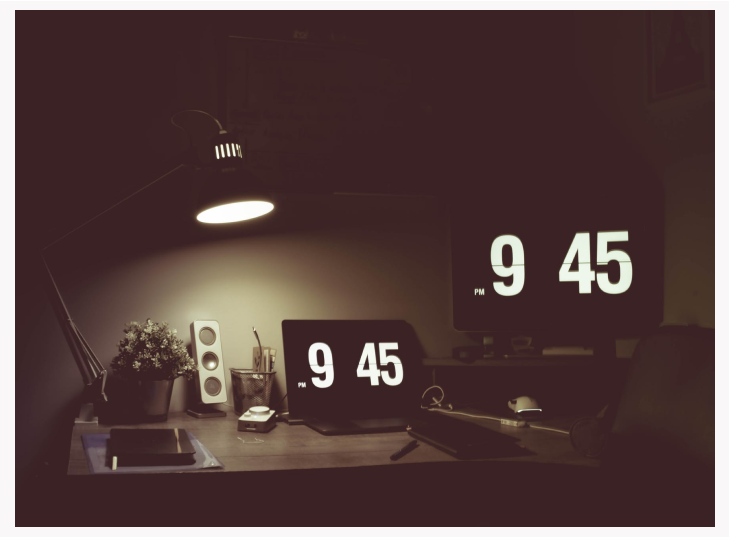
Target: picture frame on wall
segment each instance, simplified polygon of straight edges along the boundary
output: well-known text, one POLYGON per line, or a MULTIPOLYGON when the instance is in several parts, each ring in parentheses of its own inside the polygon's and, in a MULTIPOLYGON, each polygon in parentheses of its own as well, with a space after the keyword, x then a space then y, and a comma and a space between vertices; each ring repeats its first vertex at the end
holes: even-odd
POLYGON ((666 11, 648 11, 646 17, 647 81, 648 102, 653 102, 714 85, 713 84, 713 50, 709 45, 713 40, 713 13, 702 11, 666 11))

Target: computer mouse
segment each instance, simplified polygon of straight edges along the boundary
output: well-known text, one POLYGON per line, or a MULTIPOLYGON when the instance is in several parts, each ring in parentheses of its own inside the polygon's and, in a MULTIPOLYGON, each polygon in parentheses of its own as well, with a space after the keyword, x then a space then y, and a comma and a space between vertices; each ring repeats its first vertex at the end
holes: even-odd
POLYGON ((542 411, 538 403, 535 399, 528 396, 522 396, 515 398, 508 401, 508 407, 516 413, 536 413, 542 411))

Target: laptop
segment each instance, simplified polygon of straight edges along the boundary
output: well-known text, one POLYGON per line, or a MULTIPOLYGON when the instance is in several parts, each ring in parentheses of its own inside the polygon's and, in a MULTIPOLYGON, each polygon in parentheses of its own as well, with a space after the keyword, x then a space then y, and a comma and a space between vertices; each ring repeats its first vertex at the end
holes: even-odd
POLYGON ((302 419, 311 428, 325 435, 359 434, 404 431, 413 417, 419 414, 421 394, 417 391, 422 385, 422 351, 411 326, 404 321, 311 320, 283 320, 282 325, 284 361, 290 418, 302 419))

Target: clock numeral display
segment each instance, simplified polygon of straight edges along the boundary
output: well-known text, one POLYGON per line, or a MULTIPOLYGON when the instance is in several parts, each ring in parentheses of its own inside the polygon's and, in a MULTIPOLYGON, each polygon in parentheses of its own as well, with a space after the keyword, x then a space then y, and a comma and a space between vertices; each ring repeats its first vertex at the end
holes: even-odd
POLYGON ((492 267, 496 275, 505 278, 513 276, 513 280, 511 285, 507 285, 503 282, 499 281, 493 283, 494 290, 500 295, 505 296, 513 296, 519 294, 524 287, 525 277, 524 249, 521 240, 517 237, 513 235, 503 235, 496 238, 493 242, 491 248, 491 261, 492 267), (510 245, 512 252, 512 265, 507 267, 503 265, 503 248, 510 245))
POLYGON ((398 356, 386 354, 389 350, 398 350, 398 343, 379 343, 380 366, 385 367, 389 364, 393 364, 394 372, 394 376, 390 376, 390 371, 386 369, 379 370, 377 365, 375 347, 375 343, 366 343, 357 369, 357 377, 369 377, 371 386, 379 385, 380 377, 387 386, 396 386, 402 383, 403 377, 403 370, 401 361, 398 356))
POLYGON ((379 385, 380 372, 377 366, 375 346, 374 343, 366 343, 363 350, 357 369, 357 377, 370 377, 370 385, 379 385))
POLYGON ((312 377, 312 382, 316 388, 326 388, 332 385, 334 380, 334 370, 332 354, 330 347, 324 343, 315 343, 310 346, 308 354, 309 362, 311 368, 313 372, 319 375, 324 375, 324 378, 316 377, 312 377), (324 361, 323 365, 319 365, 318 358, 318 354, 321 350, 324 361))
MULTIPOLYGON (((356 372, 358 378, 369 378, 370 386, 378 386, 381 380, 386 386, 399 386, 403 381, 403 366, 399 357, 388 352, 398 350, 398 342, 380 342, 376 348, 375 342, 365 343, 356 372), (392 364, 393 374, 387 367, 392 364), (379 350, 379 367, 377 360, 379 350)), ((308 357, 311 370, 318 375, 323 375, 323 377, 312 377, 312 384, 318 388, 326 388, 332 386, 334 379, 334 369, 332 351, 326 343, 314 343, 309 348, 308 357), (319 352, 323 357, 323 365, 319 361, 319 352)))
POLYGON ((559 271, 559 282, 579 281, 579 294, 590 294, 592 290, 592 282, 596 280, 600 290, 607 294, 622 294, 628 290, 632 282, 632 262, 630 256, 623 250, 608 250, 608 242, 627 242, 629 236, 628 231, 606 231, 597 233, 597 243, 596 254, 598 266, 607 266, 610 261, 618 261, 620 268, 620 276, 618 282, 612 284, 607 273, 596 273, 591 269, 590 248, 590 238, 589 233, 576 233, 568 252, 559 271), (568 270, 577 256, 578 269, 574 271, 568 270))
POLYGON ((579 294, 587 294, 591 293, 591 285, 595 278, 595 271, 591 270, 590 259, 590 244, 589 233, 576 233, 559 271, 559 282, 579 282, 579 294), (577 270, 569 270, 576 257, 577 259, 577 270))
MULTIPOLYGON (((590 249, 590 234, 586 232, 576 232, 559 271, 559 282, 578 282, 578 294, 590 294, 592 290, 592 282, 596 281, 600 290, 605 293, 614 295, 624 293, 629 289, 632 282, 633 270, 631 258, 627 252, 617 249, 609 250, 609 243, 620 242, 628 242, 629 236, 628 231, 602 231, 597 233, 596 262, 598 267, 607 266, 610 261, 618 261, 621 275, 616 283, 611 282, 606 272, 597 273, 592 269, 590 249), (570 270, 575 261, 577 266, 575 270, 570 270)), ((491 265, 495 274, 503 278, 513 277, 513 282, 509 285, 502 281, 493 281, 493 288, 500 296, 516 296, 523 290, 525 283, 525 251, 521 241, 516 235, 500 235, 491 244, 491 265), (508 267, 503 265, 503 251, 506 246, 510 246, 512 253, 512 264, 508 267)), ((483 289, 476 288, 474 294, 484 296, 483 289)))
POLYGON ((608 250, 608 242, 628 242, 628 231, 617 231, 597 233, 597 248, 596 253, 598 266, 607 265, 609 261, 615 261, 619 262, 620 272, 620 276, 617 283, 611 283, 607 273, 599 273, 597 276, 597 282, 600 289, 607 294, 620 294, 625 292, 629 289, 632 282, 633 271, 631 259, 627 252, 620 250, 608 250))

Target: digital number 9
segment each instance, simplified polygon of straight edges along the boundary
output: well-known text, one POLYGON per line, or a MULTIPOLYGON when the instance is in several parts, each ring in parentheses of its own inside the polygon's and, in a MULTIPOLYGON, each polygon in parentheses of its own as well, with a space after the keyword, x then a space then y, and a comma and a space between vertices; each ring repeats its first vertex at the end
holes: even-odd
POLYGON ((324 378, 316 377, 312 377, 312 383, 319 388, 326 388, 332 385, 334 378, 334 372, 331 348, 326 343, 315 343, 310 346, 308 355, 310 366, 313 372, 320 375, 324 375, 324 378), (323 355, 324 361, 324 365, 319 365, 318 356, 320 350, 323 355))
POLYGON ((513 276, 513 280, 512 284, 507 286, 503 281, 493 282, 494 289, 499 295, 506 296, 513 296, 519 294, 523 288, 525 280, 524 251, 523 245, 519 238, 513 235, 503 235, 496 238, 493 242, 491 248, 491 262, 493 270, 497 275, 504 278, 513 276), (503 265, 503 247, 510 246, 512 250, 512 265, 507 267, 503 265))

